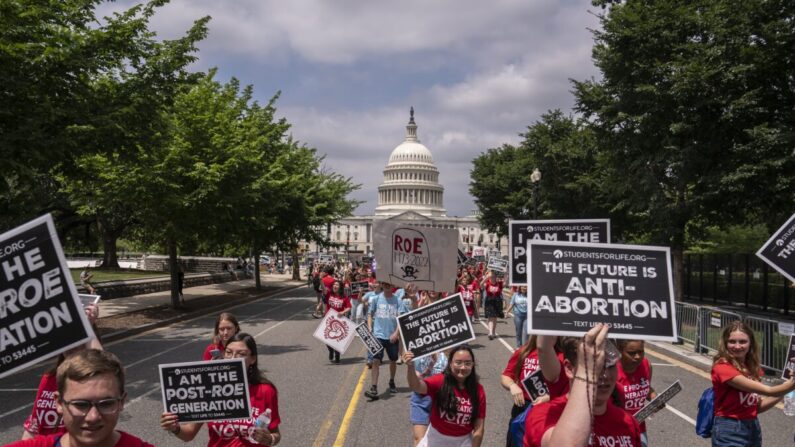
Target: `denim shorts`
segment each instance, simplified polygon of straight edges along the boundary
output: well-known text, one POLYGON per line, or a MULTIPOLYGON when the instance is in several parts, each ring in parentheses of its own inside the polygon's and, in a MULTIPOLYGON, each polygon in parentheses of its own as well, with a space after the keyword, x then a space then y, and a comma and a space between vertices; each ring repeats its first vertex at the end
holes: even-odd
POLYGON ((398 342, 393 343, 386 339, 378 339, 384 349, 380 351, 372 358, 381 361, 383 360, 384 352, 386 352, 390 360, 394 362, 398 360, 399 351, 399 347, 398 342))
POLYGON ((760 424, 758 418, 741 420, 722 417, 715 417, 712 432, 712 447, 762 447, 762 437, 760 424))
POLYGON ((410 422, 414 425, 429 425, 430 421, 430 414, 432 402, 431 396, 423 395, 413 392, 410 398, 410 422))

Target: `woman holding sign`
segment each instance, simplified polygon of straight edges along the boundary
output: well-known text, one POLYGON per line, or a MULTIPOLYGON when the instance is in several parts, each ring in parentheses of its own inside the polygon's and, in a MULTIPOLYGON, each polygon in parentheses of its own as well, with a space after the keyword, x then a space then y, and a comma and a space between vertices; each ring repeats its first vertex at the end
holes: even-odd
MULTIPOLYGON (((622 356, 618 366, 618 373, 615 391, 621 405, 629 414, 633 415, 643 408, 648 400, 654 399, 657 394, 651 386, 652 374, 651 364, 645 356, 645 344, 643 340, 617 340, 617 347, 622 356)), ((648 445, 648 439, 645 421, 640 424, 641 432, 641 442, 644 447, 648 445)))
POLYGON ((240 326, 236 317, 232 313, 224 312, 218 316, 214 326, 214 334, 212 343, 206 347, 203 356, 203 360, 212 360, 222 358, 224 354, 227 344, 231 337, 240 332, 240 326))
POLYGON ((484 423, 486 415, 486 396, 475 370, 474 354, 468 345, 460 345, 451 349, 448 358, 448 364, 443 374, 437 374, 422 380, 418 378, 413 361, 414 357, 412 351, 406 351, 402 356, 407 365, 407 380, 411 389, 418 394, 430 396, 432 401, 430 424, 425 435, 416 446, 421 447, 436 446, 447 447, 480 447, 484 434, 484 423))
POLYGON ((711 373, 714 393, 714 421, 712 431, 712 446, 762 446, 761 429, 757 415, 775 406, 785 394, 795 389, 795 378, 791 378, 783 383, 775 386, 768 386, 761 383, 763 372, 760 366, 759 351, 753 331, 743 321, 734 321, 723 330, 717 353, 714 359, 711 373))
MULTIPOLYGON (((341 316, 347 316, 351 310, 351 303, 349 298, 343 295, 343 285, 341 281, 336 280, 332 283, 331 292, 328 297, 326 307, 326 313, 333 309, 341 316)), ((329 346, 327 346, 329 353, 329 361, 335 363, 340 363, 340 353, 329 346)))
MULTIPOLYGON (((244 358, 246 364, 252 417, 240 420, 208 422, 209 439, 208 447, 253 447, 259 445, 272 446, 278 444, 281 438, 279 430, 280 421, 277 391, 274 385, 269 381, 258 367, 257 360, 257 343, 251 335, 244 333, 237 333, 229 341, 225 348, 224 359, 244 358)), ((166 412, 161 415, 160 426, 185 442, 191 442, 196 436, 204 423, 190 423, 180 424, 176 414, 166 412)))
POLYGON ((489 331, 489 339, 492 340, 497 337, 496 330, 497 318, 504 318, 502 293, 503 289, 503 281, 498 279, 492 270, 488 270, 485 275, 485 279, 481 282, 481 286, 485 293, 485 299, 484 303, 485 317, 487 318, 489 331))

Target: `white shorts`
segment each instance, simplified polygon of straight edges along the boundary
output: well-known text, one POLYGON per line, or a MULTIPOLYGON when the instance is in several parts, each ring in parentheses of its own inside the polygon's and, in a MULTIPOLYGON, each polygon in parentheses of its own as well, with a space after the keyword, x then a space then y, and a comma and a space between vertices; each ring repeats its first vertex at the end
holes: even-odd
POLYGON ((472 447, 472 433, 466 435, 457 437, 444 435, 440 433, 431 425, 429 425, 425 435, 418 444, 417 447, 472 447))

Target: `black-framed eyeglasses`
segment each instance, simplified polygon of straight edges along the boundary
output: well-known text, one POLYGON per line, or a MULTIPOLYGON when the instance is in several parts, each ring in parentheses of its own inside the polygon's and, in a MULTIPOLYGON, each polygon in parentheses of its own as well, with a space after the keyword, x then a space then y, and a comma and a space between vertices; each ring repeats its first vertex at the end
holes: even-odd
POLYGON ((92 407, 95 407, 100 414, 107 415, 116 414, 120 408, 120 404, 123 400, 123 398, 109 398, 95 401, 85 400, 72 400, 70 401, 60 400, 70 411, 73 415, 80 416, 85 416, 88 414, 92 407))

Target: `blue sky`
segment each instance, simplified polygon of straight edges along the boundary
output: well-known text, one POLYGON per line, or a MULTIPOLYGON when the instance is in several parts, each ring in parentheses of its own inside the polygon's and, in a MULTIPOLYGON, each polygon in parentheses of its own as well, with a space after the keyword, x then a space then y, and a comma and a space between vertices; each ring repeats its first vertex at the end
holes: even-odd
MULTIPOLYGON (((211 15, 208 38, 201 43, 195 70, 218 67, 218 80, 225 81, 233 76, 254 87, 256 99, 264 103, 279 90, 278 113, 292 123, 292 136, 326 155, 326 167, 351 178, 362 186, 352 197, 363 202, 356 214, 370 214, 377 204, 377 185, 382 182, 382 171, 392 150, 403 141, 410 106, 414 106, 419 138, 432 152, 445 189, 444 203, 449 215, 467 216, 475 206, 468 192, 472 159, 489 148, 520 142, 519 134, 549 109, 572 110, 571 79, 585 79, 599 76, 591 61, 593 38, 588 29, 598 28, 597 9, 588 0, 474 1, 447 0, 386 2, 378 1, 173 0, 158 11, 150 24, 161 38, 174 38, 184 33, 196 18, 211 15)), ((125 0, 102 5, 97 13, 104 15, 137 3, 125 0)))

